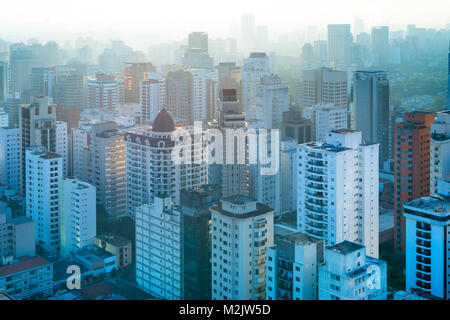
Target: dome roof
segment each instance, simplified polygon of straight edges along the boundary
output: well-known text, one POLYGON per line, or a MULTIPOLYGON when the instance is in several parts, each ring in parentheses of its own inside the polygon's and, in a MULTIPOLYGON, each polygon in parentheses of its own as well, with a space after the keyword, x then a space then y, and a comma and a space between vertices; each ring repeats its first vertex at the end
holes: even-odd
POLYGON ((153 123, 152 130, 154 132, 171 132, 175 131, 175 123, 172 116, 170 112, 165 109, 161 109, 163 110, 160 110, 153 123))

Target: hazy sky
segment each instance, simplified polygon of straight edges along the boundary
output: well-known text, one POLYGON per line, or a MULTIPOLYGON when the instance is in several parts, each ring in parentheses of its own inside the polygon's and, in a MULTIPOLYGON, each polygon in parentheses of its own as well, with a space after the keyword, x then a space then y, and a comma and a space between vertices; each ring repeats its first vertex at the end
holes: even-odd
POLYGON ((269 0, 109 0, 2 0, 0 19, 0 37, 9 40, 23 40, 33 36, 43 41, 53 38, 61 41, 63 33, 68 40, 74 41, 76 34, 91 34, 104 40, 110 38, 120 38, 136 47, 147 48, 149 43, 178 40, 186 36, 190 31, 197 30, 207 31, 211 37, 227 37, 230 32, 230 26, 233 21, 240 22, 240 15, 246 12, 255 13, 255 25, 268 25, 270 38, 275 38, 278 34, 313 25, 323 28, 329 23, 349 23, 353 25, 355 17, 363 19, 366 26, 388 24, 394 29, 405 28, 406 24, 412 23, 418 26, 441 28, 450 23, 450 0, 444 0, 269 0))

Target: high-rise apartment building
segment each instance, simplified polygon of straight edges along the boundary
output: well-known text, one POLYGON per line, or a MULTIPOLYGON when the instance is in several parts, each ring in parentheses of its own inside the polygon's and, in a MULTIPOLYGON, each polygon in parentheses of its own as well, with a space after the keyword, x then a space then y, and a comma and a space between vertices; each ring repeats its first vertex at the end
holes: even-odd
POLYGON ((124 76, 125 98, 124 96, 125 103, 140 103, 140 82, 147 78, 148 72, 156 72, 156 68, 149 62, 143 62, 139 63, 126 63, 124 71, 124 76))
MULTIPOLYGON (((35 247, 35 222, 28 218, 23 216, 13 218, 7 217, 6 213, 0 213, 0 258, 16 258, 27 255, 34 256, 36 252, 35 247)), ((0 259, 0 265, 3 263, 0 259)))
POLYGON ((309 70, 303 70, 303 79, 301 85, 301 101, 300 101, 302 108, 306 108, 314 106, 320 103, 331 103, 337 107, 348 108, 348 98, 347 71, 338 71, 328 68, 319 68, 321 69, 309 70))
POLYGON ((277 238, 273 247, 267 248, 266 257, 266 298, 269 300, 316 300, 318 297, 318 266, 323 262, 324 256, 324 241, 301 233, 292 234, 277 238))
POLYGON ((212 300, 261 300, 266 298, 266 250, 273 245, 273 221, 274 209, 261 204, 254 199, 243 196, 233 196, 222 200, 211 208, 212 234, 212 300))
MULTIPOLYGON (((218 146, 224 148, 221 151, 217 150, 212 146, 211 148, 217 158, 217 162, 210 164, 208 182, 211 184, 216 184, 222 186, 222 197, 229 197, 235 195, 249 195, 249 177, 248 154, 248 146, 246 138, 247 132, 247 123, 245 120, 245 114, 239 111, 239 101, 236 95, 236 89, 221 89, 221 99, 219 119, 209 124, 209 130, 220 130, 222 139, 222 145, 218 146), (227 132, 232 134, 227 138, 227 132)), ((214 132, 210 132, 211 139, 214 135, 214 132)))
POLYGON ((96 192, 95 187, 87 183, 80 181, 75 178, 65 178, 60 180, 59 187, 59 193, 60 197, 59 204, 60 228, 61 242, 61 256, 65 257, 87 246, 93 245, 96 232, 96 192))
POLYGON ((181 191, 181 210, 183 225, 183 245, 184 251, 183 265, 184 299, 191 300, 211 300, 211 285, 212 281, 211 276, 211 215, 209 208, 219 201, 221 197, 220 186, 210 185, 202 185, 201 187, 181 191))
POLYGON ((60 199, 59 188, 59 180, 63 177, 62 172, 63 162, 61 156, 55 153, 49 152, 43 147, 26 148, 25 168, 26 180, 25 190, 26 202, 26 216, 35 222, 36 244, 52 254, 59 253, 60 247, 60 228, 61 224, 59 212, 59 203, 60 199))
POLYGON ((351 32, 350 31, 350 24, 329 24, 328 27, 328 56, 330 63, 336 67, 348 67, 351 63, 351 46, 353 41, 351 32))
POLYGON ((301 116, 301 112, 296 110, 291 110, 283 113, 283 120, 280 127, 281 129, 281 136, 282 140, 289 139, 295 139, 299 145, 300 144, 313 141, 315 137, 314 136, 314 123, 309 119, 305 118, 301 116))
POLYGON ((140 207, 136 211, 136 282, 143 290, 159 297, 170 300, 178 300, 183 299, 183 273, 182 227, 179 207, 174 206, 170 197, 162 198, 157 196, 152 204, 146 204, 140 207))
POLYGON ((193 77, 191 73, 186 71, 176 71, 172 72, 169 72, 166 77, 166 100, 167 108, 172 114, 174 118, 179 119, 188 120, 192 119, 193 101, 193 77))
POLYGON ((13 189, 17 192, 21 191, 20 190, 20 133, 19 128, 6 127, 0 129, 0 184, 3 184, 13 189))
POLYGON ((412 112, 406 113, 404 121, 396 124, 394 137, 395 145, 394 176, 394 214, 395 218, 394 223, 394 249, 404 251, 405 249, 405 222, 402 211, 402 207, 403 203, 417 199, 417 198, 429 196, 430 192, 430 140, 431 136, 430 127, 435 118, 435 113, 421 112, 412 112))
POLYGON ((311 120, 314 125, 315 132, 314 133, 315 141, 320 142, 325 141, 330 131, 348 128, 348 112, 346 108, 336 107, 332 104, 325 104, 321 103, 313 107, 307 108, 303 110, 303 116, 306 118, 311 120))
POLYGON ((20 106, 20 117, 19 121, 20 139, 20 192, 25 195, 25 160, 26 148, 36 146, 42 146, 49 152, 56 152, 56 104, 49 103, 48 97, 41 96, 34 99, 31 104, 23 105, 20 106))
POLYGON ((16 92, 23 92, 31 89, 31 85, 30 76, 33 64, 32 59, 32 51, 28 47, 24 46, 18 46, 10 51, 9 64, 10 62, 10 84, 9 89, 11 94, 14 94, 16 92))
POLYGON ((319 300, 387 300, 387 265, 385 261, 376 259, 366 255, 366 248, 362 245, 346 241, 342 242, 326 248, 324 263, 319 266, 319 300))
POLYGON ((9 70, 8 63, 4 61, 0 61, 0 101, 3 101, 8 94, 9 92, 9 70))
POLYGON ((253 52, 245 62, 241 69, 241 109, 246 115, 247 119, 254 117, 256 105, 256 86, 260 83, 262 76, 270 74, 270 67, 269 58, 266 53, 253 52))
POLYGON ((352 125, 355 129, 362 132, 362 137, 365 142, 375 142, 380 144, 380 161, 388 160, 389 154, 389 109, 389 80, 385 71, 356 71, 353 77, 353 96, 352 125))
POLYGON ((287 83, 283 82, 279 76, 275 75, 264 75, 261 79, 259 84, 256 85, 256 102, 258 111, 256 113, 256 119, 263 121, 264 128, 269 129, 280 129, 283 118, 283 113, 289 111, 289 106, 290 102, 289 95, 289 89, 287 83))
POLYGON ((160 110, 166 108, 166 82, 161 73, 152 72, 148 74, 147 79, 142 80, 140 83, 140 95, 141 117, 141 124, 148 122, 153 122, 157 115, 160 110))
POLYGON ((151 129, 146 127, 141 127, 126 133, 125 137, 126 149, 127 208, 127 214, 133 218, 136 208, 144 204, 153 202, 155 196, 164 197, 170 197, 175 205, 180 205, 180 190, 195 188, 208 183, 206 156, 206 134, 201 130, 197 130, 192 126, 177 127, 171 115, 167 110, 163 108, 158 114, 151 129), (178 163, 174 161, 176 153, 181 151, 179 141, 175 144, 177 137, 186 134, 183 138, 191 137, 189 144, 182 147, 184 154, 183 162, 178 163))
POLYGON ((450 175, 450 110, 439 112, 436 115, 436 120, 431 124, 430 159, 430 195, 437 193, 438 180, 446 178, 450 175))
POLYGON ((201 49, 205 52, 208 52, 208 34, 204 32, 193 32, 188 35, 188 48, 191 49, 201 49))
POLYGON ((297 227, 298 231, 324 240, 328 246, 347 240, 367 247, 367 253, 374 258, 378 257, 378 237, 379 230, 378 213, 378 144, 363 144, 360 132, 347 130, 337 130, 329 133, 325 142, 321 143, 313 142, 298 146, 298 186, 297 227))
POLYGON ((87 82, 87 108, 93 108, 102 109, 109 112, 113 112, 117 111, 119 104, 119 89, 118 82, 113 75, 109 75, 98 73, 97 72, 96 79, 89 79, 87 82))
POLYGON ((255 33, 255 19, 254 14, 248 13, 244 13, 241 17, 241 40, 242 50, 244 54, 248 54, 250 52, 254 49, 255 33))
POLYGON ((404 209, 403 214, 405 218, 406 230, 406 290, 415 289, 442 299, 450 299, 450 287, 448 284, 450 280, 450 259, 449 254, 450 248, 450 244, 448 240, 450 229, 450 189, 448 186, 446 190, 438 190, 436 194, 429 197, 423 197, 404 204, 404 209))

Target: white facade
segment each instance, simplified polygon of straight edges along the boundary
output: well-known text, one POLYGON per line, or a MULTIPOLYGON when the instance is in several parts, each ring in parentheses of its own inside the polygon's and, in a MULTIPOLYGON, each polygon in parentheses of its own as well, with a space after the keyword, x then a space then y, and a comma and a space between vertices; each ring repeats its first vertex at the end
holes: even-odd
POLYGON ((207 117, 207 106, 206 91, 207 75, 208 71, 205 69, 196 69, 190 68, 185 70, 188 71, 192 74, 193 79, 192 96, 192 113, 191 117, 192 121, 204 121, 207 117))
POLYGON ((7 113, 2 109, 0 109, 0 128, 8 127, 9 125, 9 118, 7 113))
POLYGON ((443 197, 436 195, 434 196, 421 198, 404 204, 404 214, 406 221, 406 290, 416 289, 443 299, 450 299, 450 288, 448 284, 450 280, 450 244, 448 240, 450 229, 450 203, 448 197, 443 197))
POLYGON ((5 185, 13 189, 18 192, 20 189, 20 133, 19 128, 0 128, 0 183, 5 185))
POLYGON ((438 180, 445 178, 450 174, 450 110, 439 112, 438 111, 435 122, 431 123, 430 160, 431 167, 430 168, 430 194, 435 194, 437 191, 438 180))
POLYGON ((241 72, 241 109, 245 114, 249 114, 254 113, 255 106, 256 102, 256 87, 258 83, 260 83, 262 77, 270 73, 270 65, 268 56, 264 53, 252 53, 245 63, 242 67, 241 72))
POLYGON ((289 89, 287 83, 283 82, 279 76, 271 74, 272 75, 265 75, 261 78, 260 83, 256 85, 256 108, 260 110, 256 112, 256 119, 263 120, 264 128, 269 129, 280 129, 280 125, 282 121, 282 113, 289 111, 289 89), (262 115, 262 117, 258 117, 258 115, 262 115))
POLYGON ((194 132, 194 127, 189 127, 176 128, 174 132, 154 132, 148 127, 140 127, 126 133, 125 138, 126 148, 127 214, 132 217, 139 206, 153 201, 155 195, 164 196, 170 196, 176 205, 180 205, 180 190, 195 188, 208 183, 208 167, 206 161, 206 137, 203 131, 194 132), (191 163, 175 164, 172 160, 172 155, 179 147, 170 140, 178 134, 182 134, 183 132, 191 134, 190 153, 191 163))
POLYGON ((71 253, 74 253, 87 246, 93 245, 93 240, 96 235, 96 192, 95 187, 91 185, 72 178, 66 178, 60 180, 59 192, 60 196, 59 208, 60 222, 61 227, 60 231, 61 237, 61 256, 67 256, 71 253))
POLYGON ((348 241, 345 241, 325 249, 325 263, 319 266, 319 300, 387 300, 387 265, 385 261, 366 256, 365 247, 348 241))
POLYGON ((36 243, 40 245, 47 251, 53 253, 58 253, 60 246, 60 222, 58 201, 60 201, 59 192, 59 181, 62 177, 63 159, 58 154, 46 152, 46 149, 41 147, 35 147, 26 149, 25 162, 26 184, 25 182, 26 204, 26 216, 35 222, 36 236, 36 243))
POLYGON ((182 232, 180 213, 177 207, 174 207, 170 198, 163 198, 155 197, 154 203, 150 205, 144 205, 136 209, 136 282, 143 290, 162 298, 170 300, 178 300, 183 299, 182 248, 181 240, 182 232))
POLYGON ((113 112, 117 111, 120 102, 119 91, 119 85, 117 81, 113 79, 109 80, 91 79, 87 81, 87 108, 95 108, 104 109, 113 112))
POLYGON ((166 85, 165 80, 162 73, 153 72, 149 72, 147 79, 144 79, 140 84, 140 94, 141 116, 141 123, 148 122, 153 122, 157 115, 160 110, 166 107, 166 85))
POLYGON ((306 119, 311 119, 314 124, 315 130, 315 141, 322 142, 326 140, 329 131, 341 129, 347 129, 348 125, 348 113, 347 109, 340 107, 336 107, 332 104, 319 104, 319 105, 305 109, 304 108, 303 115, 306 119))
POLYGON ((297 227, 300 232, 326 240, 327 245, 333 245, 346 240, 366 246, 368 255, 377 259, 378 255, 379 224, 378 219, 378 154, 379 144, 362 145, 361 132, 346 130, 339 130, 328 133, 327 143, 307 143, 298 146, 298 169, 297 173, 298 187, 297 227))
POLYGON ((266 270, 266 298, 269 300, 316 300, 318 293, 318 265, 323 262, 324 254, 324 241, 299 233, 277 238, 276 245, 267 249, 266 270))
POLYGON ((56 150, 55 148, 56 153, 60 155, 63 159, 63 175, 68 177, 69 173, 69 159, 68 146, 67 127, 67 123, 63 121, 56 121, 56 150))
POLYGON ((220 203, 210 208, 212 225, 212 300, 261 300, 266 298, 266 248, 273 246, 273 224, 274 210, 250 198, 243 196, 236 196, 222 199, 220 203))

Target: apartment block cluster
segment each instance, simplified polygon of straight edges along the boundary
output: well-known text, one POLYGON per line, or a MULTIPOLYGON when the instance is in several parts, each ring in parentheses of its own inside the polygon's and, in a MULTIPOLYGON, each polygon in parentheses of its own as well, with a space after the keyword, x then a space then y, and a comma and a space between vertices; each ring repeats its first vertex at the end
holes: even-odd
MULTIPOLYGON (((135 288, 157 299, 246 300, 385 300, 397 295, 388 286, 387 263, 380 259, 380 246, 385 236, 380 205, 383 192, 380 172, 391 171, 393 204, 391 233, 394 251, 405 255, 406 292, 423 298, 450 299, 450 207, 450 110, 436 113, 409 111, 401 121, 391 122, 388 71, 352 70, 352 35, 349 25, 328 25, 328 42, 314 44, 314 54, 327 63, 305 65, 295 93, 277 73, 276 55, 269 52, 263 27, 256 42, 253 16, 243 15, 243 60, 232 38, 225 41, 227 48, 220 52, 205 32, 191 32, 176 63, 165 63, 165 58, 151 50, 155 63, 147 62, 145 55, 116 40, 93 60, 94 41, 81 41, 72 63, 59 65, 57 44, 37 45, 14 44, 9 47, 9 62, 0 62, 0 124, 0 291, 16 299, 57 299, 67 287, 66 266, 80 267, 82 287, 106 281, 121 273, 132 273, 135 288), (252 145, 250 132, 259 136, 268 131, 268 138, 252 145), (271 162, 249 161, 266 150, 271 162), (271 165, 277 169, 266 174, 271 165)), ((385 28, 372 30, 374 56, 369 59, 382 69, 389 58, 385 56, 385 28)), ((303 47, 303 59, 308 58, 308 47, 303 47)))

